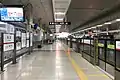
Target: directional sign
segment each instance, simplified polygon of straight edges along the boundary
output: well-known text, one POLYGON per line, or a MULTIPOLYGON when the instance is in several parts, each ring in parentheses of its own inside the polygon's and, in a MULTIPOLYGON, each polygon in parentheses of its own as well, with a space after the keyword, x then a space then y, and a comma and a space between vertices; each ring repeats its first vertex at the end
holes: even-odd
POLYGON ((71 22, 49 22, 49 25, 71 25, 71 22))

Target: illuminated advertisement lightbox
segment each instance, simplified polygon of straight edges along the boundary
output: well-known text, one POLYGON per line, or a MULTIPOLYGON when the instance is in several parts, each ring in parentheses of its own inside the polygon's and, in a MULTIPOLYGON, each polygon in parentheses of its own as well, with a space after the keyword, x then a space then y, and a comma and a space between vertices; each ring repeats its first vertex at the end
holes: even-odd
POLYGON ((23 7, 12 7, 8 6, 8 8, 6 5, 5 7, 1 7, 0 10, 0 19, 1 21, 14 22, 24 22, 24 12, 23 7))

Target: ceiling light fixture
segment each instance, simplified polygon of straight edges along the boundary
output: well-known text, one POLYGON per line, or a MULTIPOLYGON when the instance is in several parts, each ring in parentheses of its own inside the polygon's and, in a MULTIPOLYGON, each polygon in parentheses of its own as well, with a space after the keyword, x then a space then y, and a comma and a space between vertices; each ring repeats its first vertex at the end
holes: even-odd
POLYGON ((111 22, 105 22, 107 23, 103 23, 106 24, 111 24, 111 22))
POLYGON ((95 29, 97 27, 95 26, 93 27, 91 27, 91 29, 95 29))
POLYGON ((63 20, 63 18, 56 18, 58 19, 54 19, 57 20, 63 20))
POLYGON ((65 13, 61 12, 57 12, 54 14, 58 15, 56 14, 61 15, 65 15, 65 13))
POLYGON ((120 19, 116 19, 116 21, 120 21, 120 19))
POLYGON ((58 26, 62 26, 60 25, 55 25, 58 26))
POLYGON ((97 27, 100 27, 104 25, 102 25, 97 25, 97 27))

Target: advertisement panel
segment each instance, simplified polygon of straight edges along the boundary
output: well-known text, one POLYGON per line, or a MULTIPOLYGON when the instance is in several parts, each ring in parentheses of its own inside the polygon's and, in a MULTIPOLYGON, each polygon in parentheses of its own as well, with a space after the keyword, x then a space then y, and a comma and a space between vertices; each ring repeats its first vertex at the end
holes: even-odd
POLYGON ((25 47, 26 47, 26 33, 22 33, 21 42, 22 40, 22 48, 25 47))
POLYGON ((12 44, 4 44, 3 48, 5 49, 2 51, 9 51, 14 49, 14 43, 10 43, 12 44))
POLYGON ((4 37, 3 42, 3 43, 7 43, 14 42, 14 35, 12 34, 3 34, 4 37))
POLYGON ((120 50, 120 41, 116 41, 116 49, 119 50, 120 50))
POLYGON ((14 21, 23 22, 24 21, 24 17, 23 8, 21 7, 2 7, 0 8, 0 12, 1 16, 0 14, 1 21, 14 21))
POLYGON ((3 47, 3 51, 7 51, 15 49, 14 48, 14 34, 3 34, 3 43, 4 43, 3 47))

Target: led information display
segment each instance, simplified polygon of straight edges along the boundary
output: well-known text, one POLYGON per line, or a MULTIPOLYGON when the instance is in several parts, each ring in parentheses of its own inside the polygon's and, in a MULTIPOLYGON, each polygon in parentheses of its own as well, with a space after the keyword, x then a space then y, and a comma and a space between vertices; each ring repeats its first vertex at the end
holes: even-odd
POLYGON ((23 8, 15 7, 2 7, 4 8, 0 8, 0 15, 1 21, 14 21, 23 22, 24 20, 23 8))
POLYGON ((49 25, 71 25, 71 22, 49 22, 49 25))

